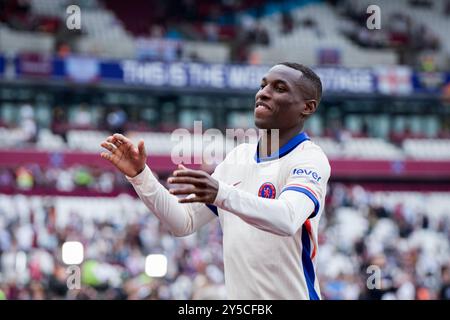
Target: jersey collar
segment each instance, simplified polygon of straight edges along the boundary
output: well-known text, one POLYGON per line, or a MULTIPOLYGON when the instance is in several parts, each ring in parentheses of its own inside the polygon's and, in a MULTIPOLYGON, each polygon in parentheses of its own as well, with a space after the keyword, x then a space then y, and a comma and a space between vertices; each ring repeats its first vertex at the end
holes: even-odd
POLYGON ((268 157, 260 158, 258 154, 259 146, 259 141, 257 146, 256 151, 254 158, 257 163, 268 161, 283 157, 289 153, 294 149, 300 144, 305 141, 310 139, 306 132, 301 132, 292 138, 276 152, 268 157))

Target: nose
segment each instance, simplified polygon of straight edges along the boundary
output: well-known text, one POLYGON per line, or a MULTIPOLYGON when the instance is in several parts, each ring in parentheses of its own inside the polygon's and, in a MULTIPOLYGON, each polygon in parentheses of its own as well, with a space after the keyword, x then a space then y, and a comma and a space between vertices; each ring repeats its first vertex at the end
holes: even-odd
POLYGON ((257 92, 255 98, 256 102, 258 100, 266 100, 270 99, 271 95, 270 92, 269 85, 266 85, 257 92))

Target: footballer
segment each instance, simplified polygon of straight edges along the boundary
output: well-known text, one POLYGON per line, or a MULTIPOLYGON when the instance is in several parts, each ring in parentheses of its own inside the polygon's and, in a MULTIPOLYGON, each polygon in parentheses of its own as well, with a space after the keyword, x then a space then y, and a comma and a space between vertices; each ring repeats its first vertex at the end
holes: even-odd
POLYGON ((146 150, 142 140, 136 145, 120 133, 109 136, 101 145, 108 150, 100 155, 117 167, 133 186, 142 201, 175 236, 185 236, 195 232, 204 225, 218 217, 223 233, 223 243, 225 284, 228 299, 301 299, 316 300, 321 298, 316 271, 316 262, 318 250, 318 224, 324 208, 327 185, 331 171, 328 159, 320 147, 313 143, 304 130, 305 121, 317 110, 322 94, 321 80, 311 69, 301 64, 287 62, 274 65, 262 79, 260 88, 255 97, 254 121, 257 128, 265 129, 257 144, 243 143, 234 148, 216 168, 212 175, 200 170, 191 170, 180 164, 168 181, 172 186, 169 191, 155 178, 146 162, 146 150), (278 139, 279 148, 271 149, 274 138, 278 139), (274 137, 270 129, 278 129, 278 136, 274 137))

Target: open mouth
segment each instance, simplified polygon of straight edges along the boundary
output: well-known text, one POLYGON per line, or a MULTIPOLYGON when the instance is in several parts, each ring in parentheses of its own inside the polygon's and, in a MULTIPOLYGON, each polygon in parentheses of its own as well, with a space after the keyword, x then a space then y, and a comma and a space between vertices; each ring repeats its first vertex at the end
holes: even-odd
POLYGON ((263 109, 272 110, 272 108, 270 106, 263 102, 257 102, 255 105, 255 109, 263 109))

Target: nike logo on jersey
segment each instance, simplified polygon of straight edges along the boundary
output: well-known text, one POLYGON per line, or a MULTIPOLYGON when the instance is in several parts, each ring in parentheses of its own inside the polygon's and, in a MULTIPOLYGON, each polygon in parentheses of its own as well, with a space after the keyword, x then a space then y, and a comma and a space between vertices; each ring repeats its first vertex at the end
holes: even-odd
POLYGON ((243 181, 239 181, 235 183, 231 186, 236 186, 242 182, 243 181))

